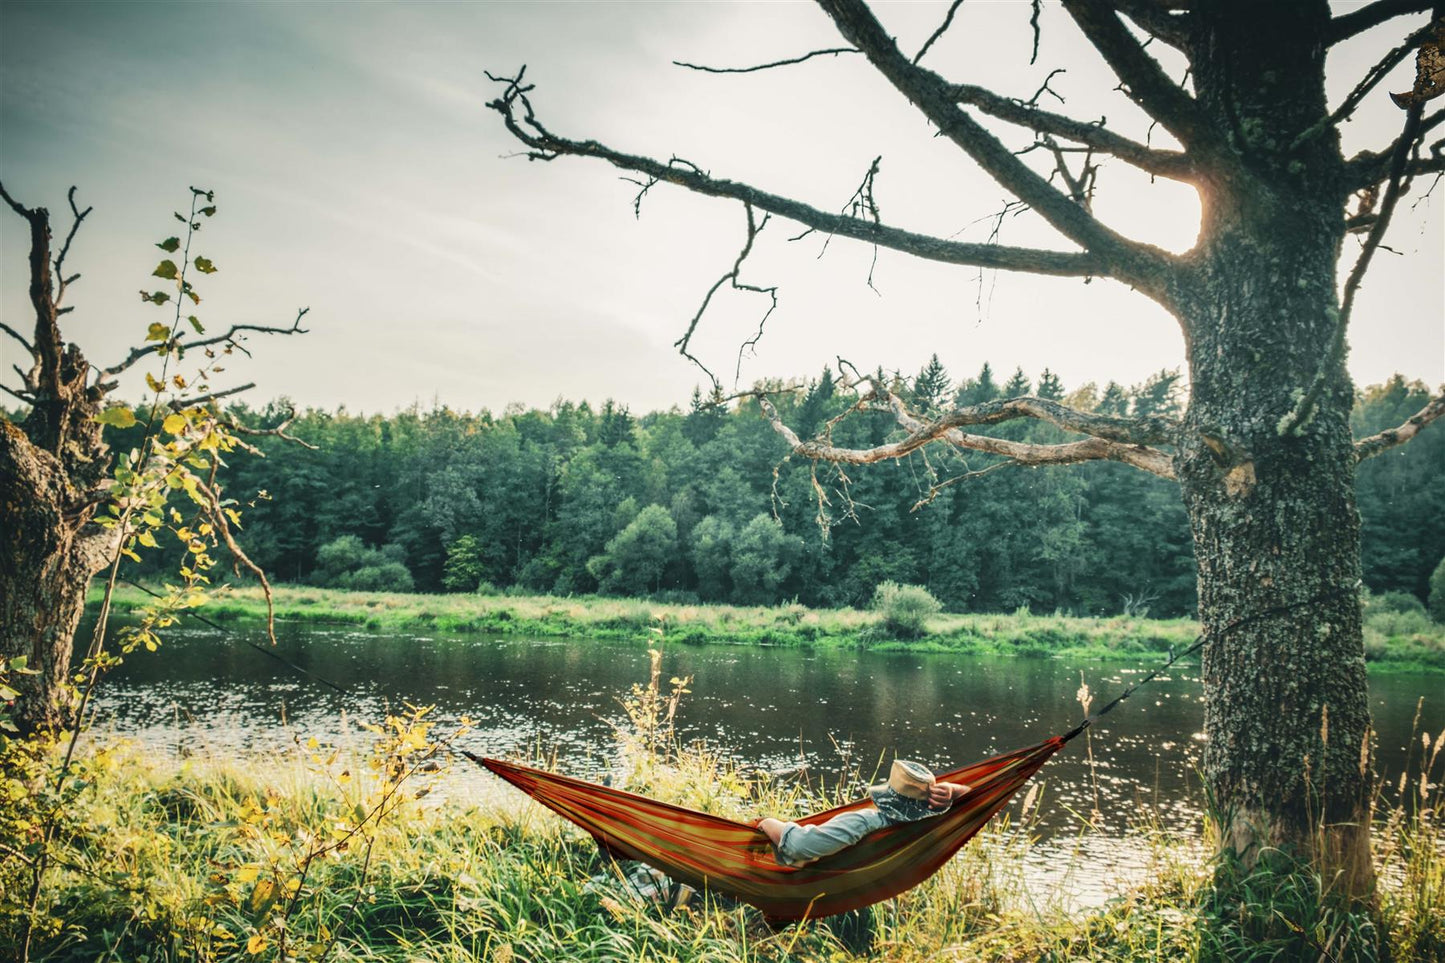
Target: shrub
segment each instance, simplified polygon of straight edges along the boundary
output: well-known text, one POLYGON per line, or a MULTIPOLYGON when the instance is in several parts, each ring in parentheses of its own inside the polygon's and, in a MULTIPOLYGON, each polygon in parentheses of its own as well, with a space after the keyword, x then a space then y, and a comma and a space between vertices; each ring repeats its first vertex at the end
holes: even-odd
POLYGON ((336 587, 357 591, 410 592, 414 590, 414 581, 408 569, 402 563, 394 561, 385 561, 378 564, 364 566, 352 572, 338 576, 335 581, 336 587))
POLYGON ((902 585, 889 580, 877 585, 870 608, 882 616, 881 627, 897 639, 916 639, 927 633, 927 620, 941 611, 943 605, 922 586, 902 585))
POLYGON ((484 569, 481 546, 478 540, 472 535, 463 535, 455 540, 447 549, 443 575, 443 585, 448 592, 468 592, 476 590, 482 580, 484 569))
POLYGON ((1379 595, 1367 596, 1362 605, 1367 616, 1379 613, 1410 613, 1417 612, 1422 613, 1426 610, 1424 605, 1414 594, 1398 591, 1388 591, 1379 595))
POLYGON ((1440 562, 1433 572, 1429 581, 1429 613, 1432 619, 1439 623, 1445 623, 1445 557, 1440 562))

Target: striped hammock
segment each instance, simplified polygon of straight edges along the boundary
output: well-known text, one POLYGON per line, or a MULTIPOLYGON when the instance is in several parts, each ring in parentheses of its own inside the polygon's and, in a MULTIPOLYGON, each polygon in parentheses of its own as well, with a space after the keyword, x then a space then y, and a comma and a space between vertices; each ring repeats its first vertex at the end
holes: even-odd
MULTIPOLYGON (((468 753, 468 757, 591 834, 602 850, 616 858, 639 860, 700 891, 720 893, 757 906, 769 920, 781 922, 829 916, 871 905, 911 889, 938 871, 1067 740, 1056 736, 1037 745, 1008 753, 938 776, 940 782, 965 783, 971 788, 943 815, 877 830, 856 844, 803 867, 787 867, 776 863, 768 837, 751 825, 663 803, 629 792, 468 753)), ((797 820, 804 825, 821 823, 840 813, 872 805, 865 799, 797 820)))

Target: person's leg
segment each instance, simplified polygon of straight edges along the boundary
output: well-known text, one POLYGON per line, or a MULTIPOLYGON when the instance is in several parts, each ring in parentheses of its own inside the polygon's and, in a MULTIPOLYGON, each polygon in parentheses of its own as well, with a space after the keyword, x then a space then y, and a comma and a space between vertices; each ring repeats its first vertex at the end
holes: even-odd
POLYGON ((758 827, 773 842, 778 861, 784 865, 801 866, 837 852, 856 843, 866 835, 887 824, 884 816, 875 808, 841 814, 821 824, 804 826, 793 822, 783 822, 773 819, 762 820, 758 827))

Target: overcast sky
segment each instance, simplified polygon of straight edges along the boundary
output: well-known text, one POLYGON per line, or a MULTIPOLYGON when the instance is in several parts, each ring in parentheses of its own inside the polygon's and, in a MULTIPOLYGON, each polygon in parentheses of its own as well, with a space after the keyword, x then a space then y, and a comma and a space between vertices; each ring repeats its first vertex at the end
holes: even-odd
MULTIPOLYGON (((69 258, 83 276, 71 293, 65 331, 95 363, 113 363, 164 313, 137 298, 160 254, 152 245, 178 229, 169 212, 189 203, 188 185, 214 188, 219 212, 196 240, 222 271, 199 281, 202 320, 213 330, 234 321, 287 325, 299 306, 310 306, 307 337, 250 342, 256 356, 226 374, 259 385, 250 398, 385 412, 418 401, 471 409, 613 397, 641 411, 685 403, 701 374, 671 349, 711 284, 730 267, 745 235, 740 206, 658 187, 633 218, 633 188, 601 162, 565 158, 549 164, 526 162, 486 104, 500 89, 484 76, 526 66, 539 116, 556 132, 639 153, 683 157, 712 172, 835 210, 843 208, 875 156, 883 155, 876 194, 885 222, 968 241, 986 239, 1005 197, 857 57, 828 58, 757 74, 718 76, 680 69, 671 60, 743 66, 841 44, 828 19, 810 3, 23 3, 0 1, 0 180, 17 200, 63 213, 70 184, 93 210, 69 258)), ((1134 383, 1185 361, 1178 327, 1161 309, 1118 284, 985 273, 880 252, 869 290, 870 248, 851 241, 791 240, 797 226, 772 223, 744 269, 744 281, 779 286, 780 305, 740 378, 811 376, 840 354, 860 366, 915 371, 936 351, 955 378, 974 374, 985 360, 999 372, 1054 370, 1071 389, 1086 381, 1134 383)), ((1146 126, 1059 8, 1046 7, 1038 65, 1030 67, 1029 3, 971 0, 925 62, 950 78, 1028 97, 1056 66, 1057 108, 1143 138, 1146 126)), ((1445 379, 1445 291, 1442 287, 1442 189, 1398 217, 1357 305, 1349 357, 1358 384, 1377 382, 1397 371, 1435 386, 1445 379)), ((1149 181, 1114 163, 1101 173, 1096 212, 1118 230, 1182 252, 1198 230, 1193 189, 1149 181)), ((694 347, 731 385, 738 351, 765 308, 757 297, 727 294, 707 316, 694 347)), ((24 222, 0 211, 0 310, 8 323, 27 330, 24 222)), ((1330 63, 1333 103, 1417 20, 1405 17, 1340 47, 1330 63)), ((1411 86, 1408 63, 1380 87, 1345 135, 1347 152, 1386 144, 1403 119, 1384 94, 1411 86)), ((906 50, 919 47, 948 9, 946 1, 876 6, 906 50)), ((1002 223, 1003 243, 1070 248, 1027 214, 1002 223)), ((6 373, 21 351, 7 338, 0 347, 6 373)))

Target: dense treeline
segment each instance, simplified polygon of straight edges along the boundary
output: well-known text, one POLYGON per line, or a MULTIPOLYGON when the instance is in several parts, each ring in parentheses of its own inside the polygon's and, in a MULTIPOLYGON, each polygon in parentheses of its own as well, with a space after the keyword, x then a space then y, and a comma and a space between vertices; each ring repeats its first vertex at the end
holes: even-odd
MULTIPOLYGON (((1009 467, 957 480, 997 463, 987 455, 935 453, 848 472, 787 459, 785 446, 750 400, 729 411, 708 405, 696 393, 689 409, 634 416, 622 405, 558 402, 546 411, 510 407, 500 416, 414 408, 389 416, 311 410, 297 418, 291 432, 321 447, 315 452, 266 437, 266 459, 232 457, 227 490, 247 502, 244 537, 251 555, 279 580, 368 590, 473 591, 480 586, 560 594, 597 592, 746 603, 863 604, 883 581, 924 584, 949 610, 1142 611, 1161 616, 1190 613, 1195 603, 1195 571, 1185 515, 1175 485, 1123 465, 1103 463, 1039 470, 1009 467)), ((1431 431, 1414 443, 1362 464, 1359 477, 1366 584, 1375 591, 1406 591, 1424 599, 1430 574, 1445 550, 1445 432, 1431 431)), ((936 358, 913 378, 895 378, 894 388, 924 411, 1031 393, 1086 409, 1122 414, 1180 413, 1178 374, 1164 371, 1132 389, 1088 385, 1070 392, 1047 369, 1034 384, 1020 371, 1000 385, 989 366, 956 386, 936 358)), ((803 391, 777 396, 781 415, 804 436, 827 430, 839 445, 874 446, 897 432, 890 415, 864 411, 828 426, 851 402, 827 369, 803 391)), ((1360 393, 1355 413, 1357 435, 1398 424, 1425 403, 1426 389, 1398 378, 1360 393)), ((1049 443, 1065 436, 1050 425, 1016 422, 989 429, 1012 438, 1049 443)), ((278 421, 285 405, 240 414, 251 421, 278 421)))

